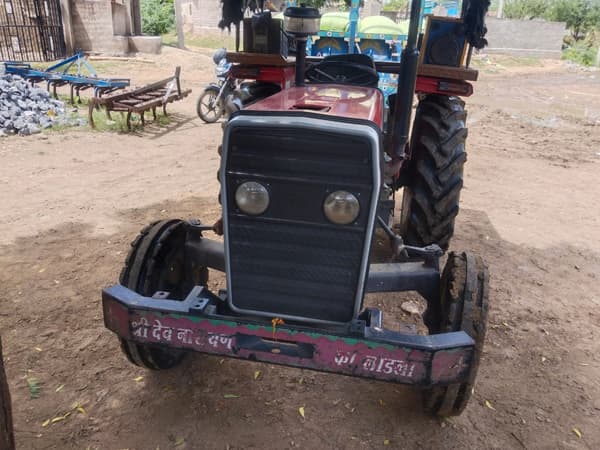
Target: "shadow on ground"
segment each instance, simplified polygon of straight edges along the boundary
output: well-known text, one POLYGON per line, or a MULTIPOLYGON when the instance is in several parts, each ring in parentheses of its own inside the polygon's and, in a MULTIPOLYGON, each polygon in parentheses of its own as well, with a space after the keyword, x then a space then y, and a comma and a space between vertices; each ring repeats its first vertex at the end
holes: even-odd
POLYGON ((570 429, 577 425, 590 449, 600 447, 600 435, 596 426, 600 412, 598 337, 600 319, 596 270, 600 261, 599 255, 564 245, 539 250, 515 246, 501 239, 482 211, 462 210, 453 247, 475 251, 490 264, 492 309, 488 340, 473 401, 462 416, 445 421, 429 418, 421 412, 419 391, 401 386, 275 366, 192 354, 181 367, 169 372, 150 372, 130 365, 120 353, 116 337, 103 327, 99 290, 116 281, 130 241, 145 224, 158 218, 203 216, 208 224, 220 214, 212 198, 189 198, 180 202, 167 202, 121 213, 122 231, 112 236, 94 236, 89 225, 67 224, 1 248, 0 275, 2 309, 11 313, 0 318, 13 402, 19 448, 211 448, 380 448, 387 442, 394 448, 580 448, 581 441, 570 429), (25 380, 35 378, 41 386, 40 398, 31 398, 25 380), (62 418, 43 427, 46 420, 62 418), (303 406, 305 418, 298 412, 303 406))

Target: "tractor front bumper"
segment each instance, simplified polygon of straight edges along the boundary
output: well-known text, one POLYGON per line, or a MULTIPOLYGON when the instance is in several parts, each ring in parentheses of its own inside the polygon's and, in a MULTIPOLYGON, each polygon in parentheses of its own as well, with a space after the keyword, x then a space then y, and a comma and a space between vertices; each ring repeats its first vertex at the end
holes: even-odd
POLYGON ((454 384, 466 381, 473 354, 474 342, 465 332, 455 332, 431 335, 405 334, 381 328, 381 311, 369 309, 356 320, 344 327, 326 329, 292 325, 275 320, 273 326, 269 321, 217 314, 218 303, 223 301, 203 287, 197 285, 183 301, 166 300, 167 293, 158 292, 152 297, 144 297, 121 285, 115 285, 103 290, 102 298, 105 326, 123 339, 145 345, 158 346, 296 367, 405 384, 425 386, 454 384))

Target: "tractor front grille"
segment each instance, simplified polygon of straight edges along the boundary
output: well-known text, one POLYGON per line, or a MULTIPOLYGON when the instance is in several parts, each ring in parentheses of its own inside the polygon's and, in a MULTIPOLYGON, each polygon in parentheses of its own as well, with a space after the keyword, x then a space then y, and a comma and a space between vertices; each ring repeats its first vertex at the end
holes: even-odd
POLYGON ((353 318, 361 302, 368 263, 368 254, 373 230, 374 204, 378 190, 378 141, 373 129, 365 125, 348 134, 347 125, 324 119, 297 119, 290 123, 282 118, 267 120, 241 114, 231 121, 226 131, 223 169, 225 232, 228 272, 229 306, 240 312, 307 321, 348 322, 353 318), (355 193, 361 204, 361 211, 355 223, 346 226, 334 225, 325 218, 322 207, 328 193, 341 189, 355 193), (261 216, 249 216, 239 210, 235 202, 235 191, 238 185, 246 181, 257 181, 268 187, 270 194, 270 206, 261 216))

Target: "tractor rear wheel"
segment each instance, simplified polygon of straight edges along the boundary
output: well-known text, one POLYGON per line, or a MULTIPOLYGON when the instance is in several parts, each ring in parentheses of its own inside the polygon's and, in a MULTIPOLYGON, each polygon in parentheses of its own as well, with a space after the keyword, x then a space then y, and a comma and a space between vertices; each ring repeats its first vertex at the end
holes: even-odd
MULTIPOLYGON (((206 267, 187 267, 184 252, 184 247, 186 235, 186 227, 184 221, 176 219, 159 221, 154 223, 143 229, 133 242, 120 276, 120 283, 144 296, 151 296, 158 291, 168 291, 170 299, 182 300, 195 285, 206 285, 208 278, 208 271, 206 267)), ((184 358, 185 352, 152 345, 140 344, 121 338, 121 348, 129 361, 139 366, 154 370, 169 369, 178 365, 184 358)))
POLYGON ((428 95, 419 102, 415 118, 411 140, 411 160, 407 169, 407 181, 404 188, 400 224, 400 233, 407 244, 422 246, 436 243, 446 251, 453 235, 455 219, 458 213, 460 193, 463 185, 463 166, 466 160, 465 145, 467 134, 465 105, 459 98, 439 95, 428 95))
POLYGON ((429 332, 434 333, 465 331, 475 342, 473 357, 469 367, 467 381, 463 383, 446 386, 430 388, 424 391, 424 406, 426 411, 437 416, 449 416, 461 414, 468 402, 473 390, 486 334, 488 309, 488 288, 489 276, 482 259, 468 253, 458 253, 450 252, 442 275, 441 286, 441 294, 437 322, 429 332))

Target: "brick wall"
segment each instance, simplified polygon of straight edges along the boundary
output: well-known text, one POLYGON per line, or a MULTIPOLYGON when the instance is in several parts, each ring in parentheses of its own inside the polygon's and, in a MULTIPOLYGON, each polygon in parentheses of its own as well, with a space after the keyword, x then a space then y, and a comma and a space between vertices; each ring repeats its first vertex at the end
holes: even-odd
POLYGON ((110 0, 70 0, 72 30, 74 41, 74 47, 77 49, 100 51, 109 49, 114 34, 113 27, 112 7, 110 0))

